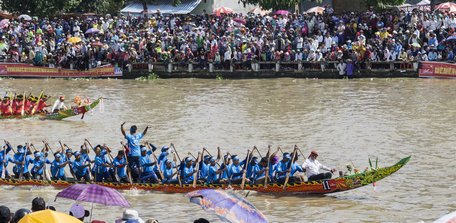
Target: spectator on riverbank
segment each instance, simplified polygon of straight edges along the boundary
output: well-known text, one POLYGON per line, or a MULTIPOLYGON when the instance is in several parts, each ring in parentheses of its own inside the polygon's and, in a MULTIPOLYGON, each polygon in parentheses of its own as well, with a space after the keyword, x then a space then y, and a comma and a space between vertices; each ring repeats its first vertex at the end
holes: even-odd
POLYGON ((39 211, 44 210, 46 209, 46 205, 44 199, 40 197, 37 197, 32 200, 32 206, 31 210, 32 212, 36 212, 39 211))
POLYGON ((0 223, 10 223, 12 219, 12 215, 10 209, 7 207, 2 205, 1 207, 0 205, 0 223))
POLYGON ((331 9, 322 14, 254 15, 231 14, 218 16, 212 15, 172 15, 152 14, 145 17, 111 16, 84 18, 38 18, 34 16, 32 20, 16 19, 0 27, 0 55, 10 62, 23 62, 37 65, 50 64, 57 67, 71 68, 83 70, 109 63, 125 66, 130 63, 141 62, 172 62, 184 63, 192 61, 197 62, 202 69, 207 68, 209 62, 214 62, 218 67, 225 66, 233 61, 242 62, 242 68, 251 69, 251 61, 334 61, 352 59, 355 64, 371 61, 413 61, 417 60, 454 61, 454 41, 445 40, 455 34, 456 19, 453 14, 438 11, 432 12, 415 10, 410 12, 388 10, 381 12, 370 10, 358 13, 333 14, 331 9))

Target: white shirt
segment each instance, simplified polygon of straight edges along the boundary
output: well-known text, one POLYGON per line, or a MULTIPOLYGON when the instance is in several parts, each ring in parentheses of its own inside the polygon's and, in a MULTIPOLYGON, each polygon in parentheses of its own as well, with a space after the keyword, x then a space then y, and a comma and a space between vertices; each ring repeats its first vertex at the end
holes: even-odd
POLYGON ((58 100, 56 100, 52 108, 51 112, 55 111, 56 109, 59 110, 64 109, 65 107, 64 103, 62 100, 61 102, 59 98, 58 100))
POLYGON ((321 164, 318 160, 309 158, 303 163, 302 168, 306 170, 306 173, 308 178, 311 176, 319 174, 320 169, 326 170, 327 171, 331 171, 331 169, 321 164))

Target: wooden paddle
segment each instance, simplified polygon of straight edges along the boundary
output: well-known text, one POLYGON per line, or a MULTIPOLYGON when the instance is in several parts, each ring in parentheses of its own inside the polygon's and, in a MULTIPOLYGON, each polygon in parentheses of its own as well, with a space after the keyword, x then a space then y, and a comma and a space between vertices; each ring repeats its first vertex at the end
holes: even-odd
MULTIPOLYGON (((110 159, 110 162, 113 166, 114 164, 114 158, 111 153, 111 150, 109 149, 107 149, 108 158, 110 159)), ((114 175, 115 179, 113 179, 117 182, 120 182, 118 176, 118 168, 116 168, 118 167, 114 168, 114 175)))
POLYGON ((198 157, 195 162, 196 167, 196 171, 193 174, 193 188, 196 188, 197 178, 200 164, 199 166, 200 157, 201 158, 203 154, 203 153, 198 152, 198 157))
POLYGON ((23 158, 20 171, 19 176, 19 180, 22 180, 23 176, 24 168, 25 168, 25 164, 27 153, 28 149, 29 151, 28 143, 26 143, 26 150, 24 155, 23 158))
POLYGON ((43 89, 42 91, 41 91, 36 104, 33 108, 31 112, 32 115, 34 115, 38 107, 40 101, 43 95, 44 91, 43 89))
MULTIPOLYGON (((251 155, 251 153, 249 149, 248 151, 245 165, 244 166, 242 178, 241 185, 241 189, 243 190, 245 185, 246 177, 246 171, 249 164, 249 158, 251 155)), ((252 151, 253 153, 253 150, 252 151)))
POLYGON ((287 170, 286 177, 283 187, 283 190, 285 190, 288 182, 289 181, 290 173, 290 172, 292 168, 295 157, 297 153, 297 147, 295 144, 295 149, 293 151, 292 160, 291 158, 289 166, 287 170))
POLYGON ((180 166, 182 163, 182 161, 173 143, 171 143, 171 147, 172 147, 179 161, 179 165, 176 165, 177 174, 178 180, 180 187, 182 187, 182 183, 180 171, 180 166))
MULTIPOLYGON (((76 179, 76 178, 74 174, 74 171, 73 171, 71 163, 69 158, 66 157, 66 153, 64 147, 65 146, 67 145, 62 144, 62 143, 59 139, 59 143, 61 148, 61 152, 62 156, 64 156, 67 163, 69 167, 71 176, 72 176, 75 181, 76 179)), ((66 174, 66 170, 64 166, 63 168, 64 168, 65 175, 66 174)), ((68 146, 67 147, 68 149, 68 146)))
POLYGON ((127 171, 127 176, 130 183, 130 184, 134 183, 132 181, 131 175, 131 171, 128 160, 126 154, 126 150, 125 152, 126 145, 122 142, 124 141, 119 142, 121 143, 123 151, 124 151, 124 158, 126 159, 127 171))
POLYGON ((157 166, 157 168, 162 180, 164 181, 164 174, 162 173, 160 163, 159 165, 158 160, 155 154, 154 155, 154 151, 151 148, 148 142, 146 142, 146 145, 148 149, 152 152, 152 155, 154 159, 157 166))
POLYGON ((265 169, 265 175, 264 188, 267 188, 268 184, 269 173, 270 157, 270 151, 271 147, 269 144, 268 149, 268 151, 266 155, 267 161, 267 165, 265 169))
POLYGON ((21 112, 21 116, 24 116, 25 112, 25 103, 27 98, 25 94, 27 93, 24 91, 23 98, 22 107, 21 112))
MULTIPOLYGON (((217 160, 216 158, 216 163, 220 168, 220 164, 218 162, 220 159, 220 147, 217 147, 218 151, 217 160)), ((212 157, 211 153, 205 148, 203 148, 203 152, 204 150, 208 155, 212 157)), ((191 154, 190 151, 189 154, 191 154)))

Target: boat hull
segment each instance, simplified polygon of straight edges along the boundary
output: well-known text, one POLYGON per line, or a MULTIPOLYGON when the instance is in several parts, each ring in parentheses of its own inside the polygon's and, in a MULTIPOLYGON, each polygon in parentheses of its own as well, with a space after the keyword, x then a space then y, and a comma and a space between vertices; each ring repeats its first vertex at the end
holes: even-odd
POLYGON ((436 62, 422 61, 424 62, 420 62, 419 71, 419 77, 426 78, 456 78, 456 64, 447 63, 443 62, 436 62))
MULTIPOLYGON (((266 187, 263 185, 245 185, 244 190, 256 191, 260 193, 279 194, 326 194, 350 190, 371 184, 380 180, 394 173, 404 166, 409 161, 411 157, 406 157, 394 165, 387 167, 374 170, 370 170, 363 173, 327 180, 321 181, 305 182, 293 184, 288 184, 284 190, 283 185, 275 184, 270 184, 266 187)), ((242 190, 240 185, 204 185, 198 184, 195 188, 191 185, 183 185, 145 184, 129 184, 107 183, 97 183, 97 184, 120 190, 128 190, 133 189, 149 191, 158 191, 166 193, 186 193, 197 190, 204 189, 225 189, 242 190)), ((19 186, 52 186, 56 188, 66 188, 77 182, 55 181, 35 180, 21 181, 9 179, 0 179, 0 185, 19 186)))

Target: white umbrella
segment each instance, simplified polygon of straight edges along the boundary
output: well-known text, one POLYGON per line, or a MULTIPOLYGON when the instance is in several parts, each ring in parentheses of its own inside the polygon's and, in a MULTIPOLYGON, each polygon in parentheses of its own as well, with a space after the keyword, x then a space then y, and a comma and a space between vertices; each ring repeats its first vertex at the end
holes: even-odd
POLYGON ((325 10, 325 8, 317 6, 317 7, 310 8, 310 9, 305 12, 307 14, 312 13, 323 14, 323 13, 325 10))
POLYGON ((19 16, 18 19, 23 19, 27 21, 33 20, 32 19, 29 15, 23 14, 19 16))

